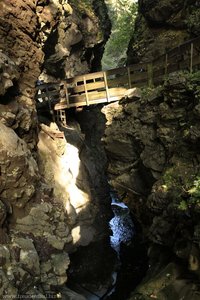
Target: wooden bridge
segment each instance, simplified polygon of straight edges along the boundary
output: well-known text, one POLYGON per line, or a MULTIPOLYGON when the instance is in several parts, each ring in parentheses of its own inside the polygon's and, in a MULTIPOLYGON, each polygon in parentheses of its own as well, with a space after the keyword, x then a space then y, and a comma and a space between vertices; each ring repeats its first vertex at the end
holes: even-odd
POLYGON ((37 86, 36 100, 39 108, 48 103, 48 106, 51 111, 57 111, 60 121, 65 121, 65 109, 67 108, 85 106, 119 100, 123 97, 126 91, 134 87, 142 87, 147 86, 152 87, 163 83, 167 76, 169 74, 176 71, 185 70, 192 72, 199 69, 200 63, 200 37, 196 38, 186 42, 177 47, 170 50, 163 55, 150 62, 135 64, 130 66, 76 76, 73 78, 69 78, 59 83, 45 83, 37 86))

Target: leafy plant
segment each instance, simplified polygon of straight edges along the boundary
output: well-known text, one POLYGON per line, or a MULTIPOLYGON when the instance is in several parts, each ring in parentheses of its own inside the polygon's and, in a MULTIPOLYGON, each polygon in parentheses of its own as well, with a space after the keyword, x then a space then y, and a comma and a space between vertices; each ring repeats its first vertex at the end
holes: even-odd
POLYGON ((200 177, 197 177, 196 180, 195 179, 193 185, 188 191, 189 195, 191 196, 190 199, 190 203, 193 204, 200 204, 200 177))
POLYGON ((113 1, 106 1, 109 8, 109 14, 111 19, 112 25, 112 31, 111 36, 109 40, 106 45, 102 63, 103 69, 107 69, 121 65, 125 64, 127 47, 133 33, 134 28, 134 24, 137 10, 137 4, 132 1, 128 0, 117 0, 113 1))
POLYGON ((200 23, 199 18, 200 12, 200 8, 197 8, 193 7, 193 9, 189 15, 188 19, 185 20, 185 23, 188 27, 191 32, 194 33, 198 34, 199 32, 199 27, 200 23))

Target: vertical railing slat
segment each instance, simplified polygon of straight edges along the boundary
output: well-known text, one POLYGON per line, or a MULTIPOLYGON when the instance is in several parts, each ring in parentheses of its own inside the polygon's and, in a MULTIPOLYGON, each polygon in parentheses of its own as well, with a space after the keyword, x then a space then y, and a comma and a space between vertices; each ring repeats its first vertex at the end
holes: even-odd
POLYGON ((67 108, 71 107, 68 105, 70 104, 69 99, 69 95, 68 91, 67 82, 64 82, 64 86, 66 97, 67 104, 67 108))
POLYGON ((130 90, 131 88, 131 78, 130 69, 131 68, 127 67, 128 79, 128 83, 130 90))
POLYGON ((86 100, 86 105, 89 106, 89 100, 87 88, 86 80, 85 76, 83 77, 84 85, 86 100))
POLYGON ((193 71, 193 57, 194 47, 193 43, 191 43, 190 52, 190 73, 194 72, 193 71))
POLYGON ((148 63, 147 66, 148 80, 148 85, 149 87, 153 87, 153 63, 148 63))
POLYGON ((168 69, 168 53, 166 53, 165 56, 165 77, 167 75, 168 69))
POLYGON ((111 101, 110 100, 109 90, 107 81, 107 77, 106 72, 103 72, 104 82, 106 90, 107 102, 111 101))

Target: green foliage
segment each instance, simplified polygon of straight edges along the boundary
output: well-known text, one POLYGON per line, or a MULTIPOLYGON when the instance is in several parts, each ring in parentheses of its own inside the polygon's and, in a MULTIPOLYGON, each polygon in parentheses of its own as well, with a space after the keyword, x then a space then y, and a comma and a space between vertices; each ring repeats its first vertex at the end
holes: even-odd
POLYGON ((200 177, 198 176, 194 181, 193 185, 188 191, 188 192, 190 196, 190 204, 195 204, 196 206, 196 204, 200 205, 200 177))
POLYGON ((181 200, 179 205, 178 206, 179 209, 182 210, 186 210, 192 207, 200 207, 200 177, 198 176, 197 176, 190 188, 187 190, 188 196, 187 200, 181 200))
POLYGON ((179 209, 183 211, 184 211, 188 209, 187 202, 185 200, 181 200, 179 205, 178 208, 179 209))
POLYGON ((116 0, 114 8, 111 4, 109 13, 112 23, 112 33, 110 38, 106 45, 102 63, 104 69, 108 69, 114 67, 124 64, 126 59, 126 53, 129 42, 133 33, 134 28, 134 24, 137 10, 137 4, 129 1, 130 0, 116 0))
POLYGON ((195 72, 190 74, 188 74, 188 78, 187 85, 188 89, 194 93, 196 99, 200 100, 200 71, 195 72))
POLYGON ((163 187, 165 187, 165 190, 169 192, 169 191, 173 191, 173 198, 179 199, 180 198, 183 191, 183 185, 180 179, 179 171, 174 167, 170 167, 172 168, 167 169, 164 175, 163 176, 163 187))
POLYGON ((192 169, 188 169, 186 164, 181 163, 181 165, 177 161, 177 165, 167 169, 164 174, 163 177, 163 186, 165 189, 165 191, 169 192, 173 200, 174 205, 180 210, 184 211, 189 209, 193 207, 200 207, 200 177, 199 175, 195 175, 191 173, 192 169))
POLYGON ((200 20, 199 15, 200 17, 200 8, 195 8, 195 6, 189 15, 189 17, 185 22, 185 23, 188 27, 191 32, 196 33, 198 34, 199 32, 200 20))

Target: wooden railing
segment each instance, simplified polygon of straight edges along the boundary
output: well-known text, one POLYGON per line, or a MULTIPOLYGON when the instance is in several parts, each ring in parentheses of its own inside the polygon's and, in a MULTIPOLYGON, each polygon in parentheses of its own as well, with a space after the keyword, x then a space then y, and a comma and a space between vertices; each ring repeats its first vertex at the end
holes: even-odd
POLYGON ((101 103, 115 101, 121 99, 124 95, 127 89, 135 87, 149 86, 152 87, 163 83, 167 75, 176 71, 185 70, 192 72, 199 69, 200 63, 200 37, 198 37, 168 51, 163 55, 150 62, 146 63, 135 64, 130 66, 76 76, 72 78, 67 79, 59 84, 52 83, 44 84, 37 86, 37 93, 36 98, 41 104, 48 101, 50 109, 59 110, 67 108, 101 103))

